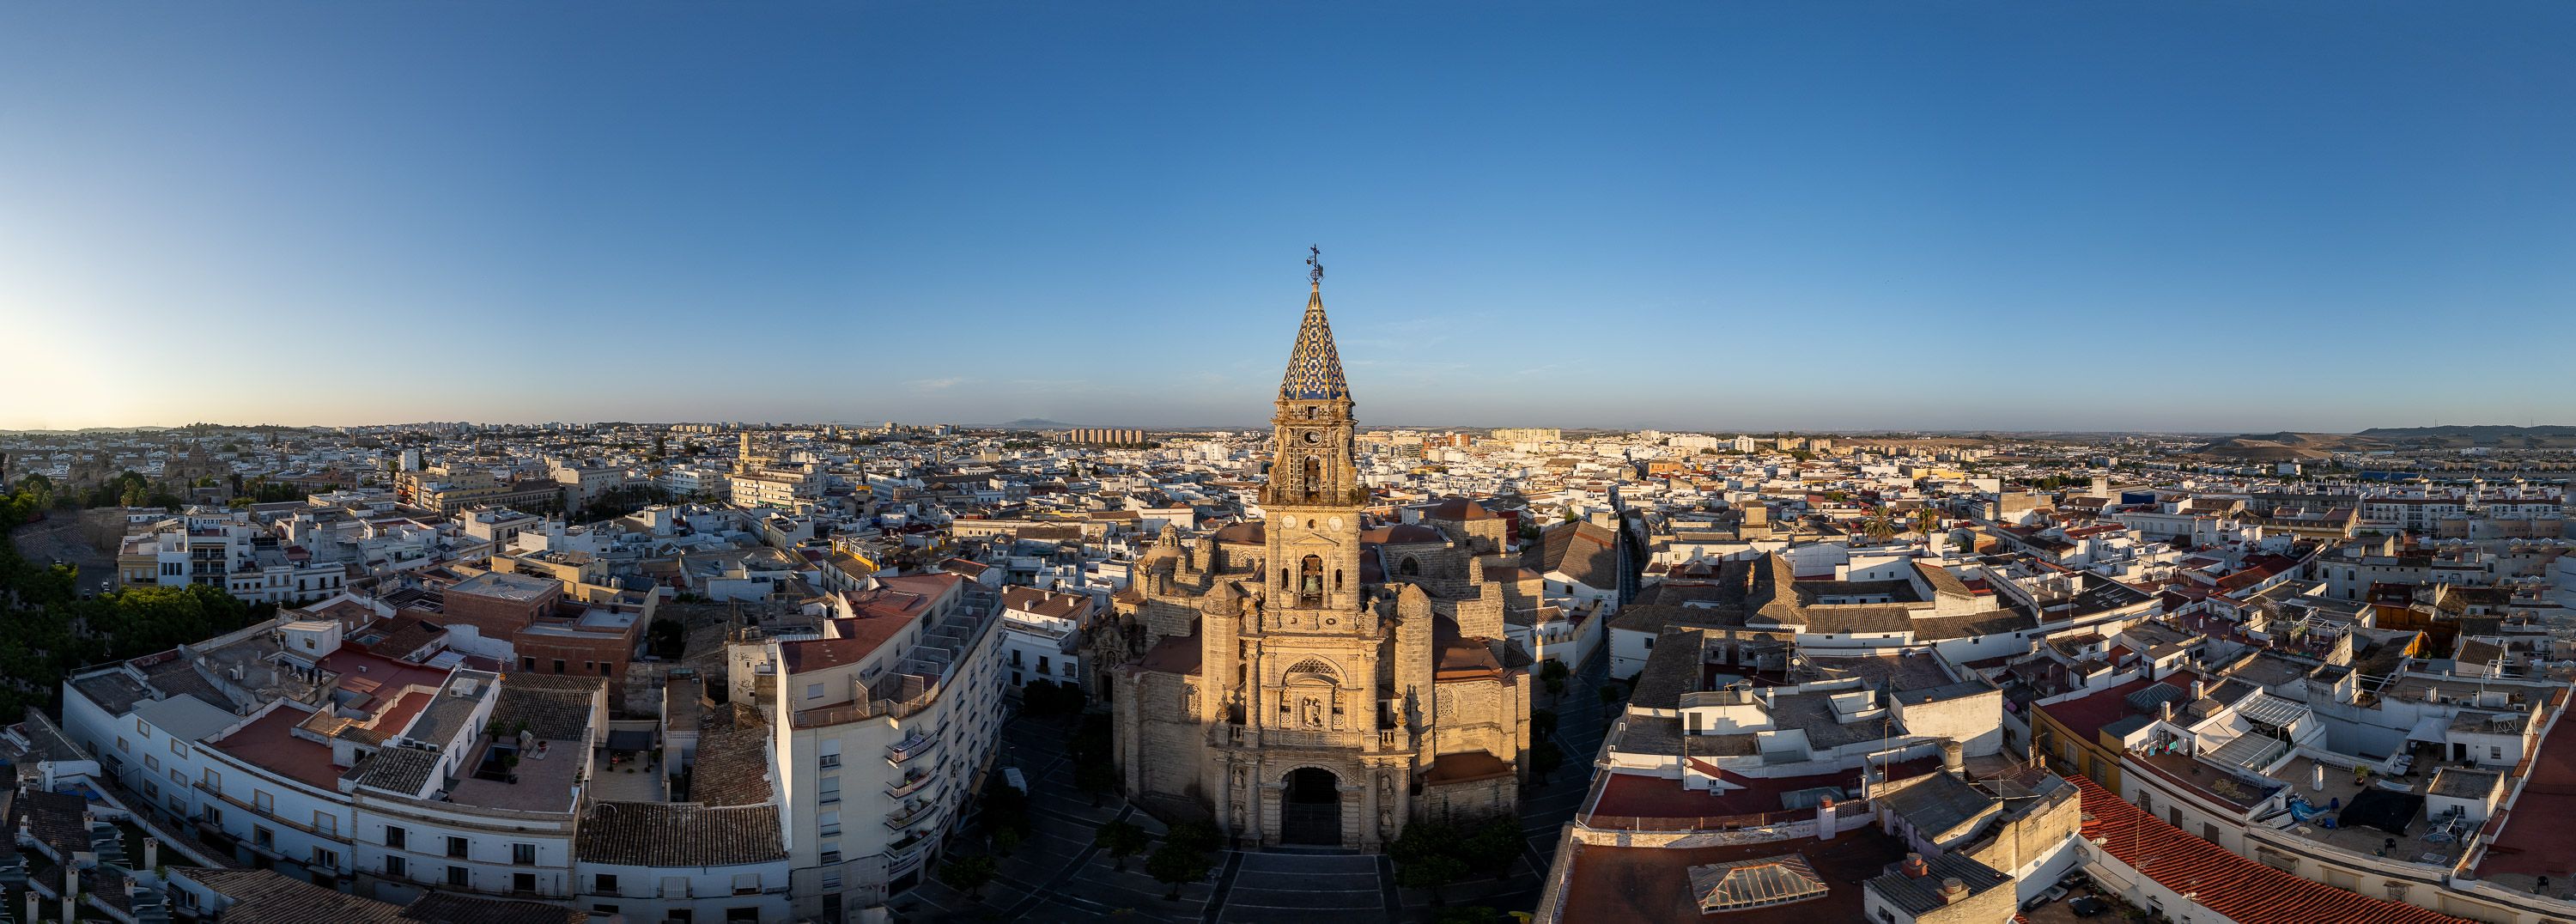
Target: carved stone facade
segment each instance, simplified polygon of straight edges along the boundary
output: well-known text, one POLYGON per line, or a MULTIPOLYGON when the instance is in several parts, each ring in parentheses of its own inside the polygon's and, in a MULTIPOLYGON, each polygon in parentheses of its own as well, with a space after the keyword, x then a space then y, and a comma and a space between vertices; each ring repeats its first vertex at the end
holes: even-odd
POLYGON ((1265 518, 1188 540, 1168 529, 1138 561, 1132 585, 1116 599, 1113 620, 1091 640, 1108 673, 1119 763, 1128 797, 1166 816, 1211 818, 1241 844, 1315 843, 1378 851, 1416 819, 1468 820, 1514 811, 1529 738, 1529 659, 1503 632, 1504 586, 1482 576, 1515 570, 1497 518, 1463 501, 1421 524, 1385 525, 1364 520, 1368 495, 1353 462, 1355 420, 1317 285, 1277 399, 1272 467, 1261 497, 1265 518))

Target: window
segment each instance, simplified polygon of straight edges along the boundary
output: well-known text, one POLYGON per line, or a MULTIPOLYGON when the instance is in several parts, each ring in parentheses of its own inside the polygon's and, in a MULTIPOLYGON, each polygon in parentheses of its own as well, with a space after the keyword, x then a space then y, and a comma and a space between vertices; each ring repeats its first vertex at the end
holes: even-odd
POLYGON ((406 847, 407 841, 407 830, 397 826, 387 825, 384 830, 383 841, 384 846, 400 849, 406 847))
POLYGON ((470 888, 470 873, 467 867, 459 865, 448 865, 445 872, 445 881, 448 886, 458 888, 470 888))
POLYGON ((733 883, 733 894, 738 895, 744 895, 757 894, 760 890, 760 876, 756 873, 742 873, 735 875, 733 883))
POLYGON ((186 757, 188 754, 185 744, 179 740, 174 738, 169 743, 169 750, 174 755, 182 757, 186 757))
POLYGON ((336 837, 336 817, 324 811, 316 810, 313 816, 313 827, 316 832, 326 836, 336 837))
POLYGON ((842 744, 841 739, 824 739, 820 746, 820 767, 824 769, 832 769, 841 766, 842 744))
POLYGON ((186 779, 184 774, 178 767, 173 767, 168 771, 170 779, 174 786, 184 788, 186 785, 186 779))
POLYGON ((819 836, 826 838, 838 837, 841 833, 841 826, 839 812, 822 812, 818 817, 819 836))
POLYGON ((2490 746, 2490 756, 2491 760, 2500 761, 2502 757, 2502 751, 2501 746, 2490 746))
POLYGON ((595 874, 593 892, 602 895, 612 895, 617 894, 618 884, 617 877, 612 874, 595 874))
POLYGON ((274 849, 275 839, 273 830, 263 826, 254 826, 253 827, 253 843, 258 847, 274 849))
POLYGON ((536 857, 536 845, 526 843, 515 843, 511 845, 512 851, 512 861, 514 865, 533 865, 537 862, 536 857))
POLYGON ((383 876, 390 878, 399 879, 406 878, 406 859, 398 855, 387 855, 383 861, 383 876))
POLYGON ((339 865, 339 858, 336 852, 315 846, 312 850, 310 865, 320 870, 336 870, 339 865))
POLYGON ((157 771, 161 768, 157 755, 147 754, 144 759, 145 767, 147 771, 157 771))
POLYGON ((838 891, 842 885, 842 876, 840 870, 828 870, 823 873, 822 880, 822 889, 829 891, 838 891))
POLYGON ((536 876, 532 873, 515 873, 512 879, 512 892, 531 893, 537 890, 536 876))
POLYGON ((560 675, 565 673, 566 662, 562 659, 552 659, 552 673, 560 675))
POLYGON ((259 790, 254 790, 252 806, 258 811, 264 814, 272 814, 274 810, 274 804, 273 795, 267 792, 259 790))
POLYGON ((820 844, 820 862, 826 864, 835 864, 841 862, 842 854, 837 841, 825 841, 820 844))
POLYGON ((2219 828, 2213 823, 2204 823, 2202 838, 2213 843, 2219 843, 2219 828))
POLYGON ((1050 674, 1050 661, 1049 657, 1043 655, 1038 658, 1035 671, 1039 676, 1044 676, 1050 674))
POLYGON ((205 819, 210 823, 220 828, 222 823, 222 811, 219 806, 207 805, 204 809, 205 819))
POLYGON ((820 779, 819 800, 821 804, 837 804, 840 800, 840 779, 836 776, 827 776, 820 779))
POLYGON ((807 688, 805 697, 809 700, 819 700, 824 694, 824 685, 820 683, 810 683, 807 688))
POLYGON ((209 768, 202 771, 201 784, 211 792, 220 794, 222 790, 222 785, 220 776, 216 770, 209 768))
MULTIPOLYGON (((660 881, 660 897, 668 899, 673 898, 689 898, 689 893, 686 877, 665 876, 660 881)), ((673 909, 665 914, 675 916, 680 909, 673 909)))
POLYGON ((445 839, 446 856, 453 858, 467 858, 469 843, 465 837, 450 836, 445 839))

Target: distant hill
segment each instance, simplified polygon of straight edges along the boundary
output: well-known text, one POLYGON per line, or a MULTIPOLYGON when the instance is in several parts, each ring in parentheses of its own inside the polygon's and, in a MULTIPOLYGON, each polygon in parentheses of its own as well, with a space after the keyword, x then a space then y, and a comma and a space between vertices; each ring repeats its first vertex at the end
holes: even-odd
POLYGON ((1004 429, 1042 430, 1047 429, 1068 429, 1076 425, 1047 419, 1019 419, 999 425, 1004 429))
POLYGON ((2334 452, 2356 452, 2390 448, 2392 443, 2362 435, 2284 431, 2266 434, 2249 434, 2217 439, 2201 447, 2199 451, 2207 455, 2231 459, 2268 462, 2330 459, 2334 452))
POLYGON ((2356 435, 2393 444, 2448 447, 2485 446, 2503 448, 2576 448, 2576 426, 2552 425, 2535 426, 2485 425, 2450 425, 2429 427, 2373 428, 2356 435))

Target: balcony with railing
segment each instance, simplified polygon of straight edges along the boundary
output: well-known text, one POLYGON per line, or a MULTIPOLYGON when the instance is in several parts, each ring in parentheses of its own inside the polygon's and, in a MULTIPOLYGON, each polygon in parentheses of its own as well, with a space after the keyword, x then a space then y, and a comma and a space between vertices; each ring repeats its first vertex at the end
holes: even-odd
POLYGON ((899 766, 935 750, 939 739, 916 729, 902 741, 888 747, 886 759, 891 764, 899 766))
POLYGON ((939 809, 936 800, 917 799, 907 800, 886 816, 885 823, 890 830, 902 831, 922 821, 939 809))
POLYGON ((922 791, 936 782, 936 775, 924 770, 915 769, 906 773, 902 779, 888 784, 886 790, 890 797, 901 799, 922 791))
POLYGON ((898 865, 920 858, 934 841, 927 830, 915 830, 890 844, 885 852, 890 865, 898 865))

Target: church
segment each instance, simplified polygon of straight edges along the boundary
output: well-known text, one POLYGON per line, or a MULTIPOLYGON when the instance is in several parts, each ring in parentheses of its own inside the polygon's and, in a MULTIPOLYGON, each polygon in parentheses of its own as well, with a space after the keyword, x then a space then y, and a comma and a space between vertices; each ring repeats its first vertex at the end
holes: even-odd
POLYGON ((1137 561, 1132 584, 1115 599, 1115 618, 1094 642, 1107 665, 1118 764, 1128 798, 1166 818, 1210 818, 1238 845, 1302 844, 1379 851, 1414 820, 1472 821, 1516 811, 1530 737, 1531 659, 1504 633, 1504 580, 1519 568, 1505 521, 1470 500, 1448 500, 1400 523, 1374 521, 1356 469, 1354 409, 1321 300, 1319 268, 1276 403, 1272 462, 1259 498, 1263 517, 1188 539, 1169 529, 1137 561))

